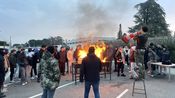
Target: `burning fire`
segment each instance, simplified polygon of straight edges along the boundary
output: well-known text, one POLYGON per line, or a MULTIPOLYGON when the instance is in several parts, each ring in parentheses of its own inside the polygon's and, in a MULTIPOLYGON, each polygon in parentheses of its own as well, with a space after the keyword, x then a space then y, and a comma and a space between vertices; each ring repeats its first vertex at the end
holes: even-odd
POLYGON ((86 57, 88 53, 88 49, 90 46, 94 46, 95 50, 95 52, 96 56, 100 58, 102 62, 106 62, 106 58, 103 57, 103 53, 106 49, 106 47, 105 43, 101 42, 98 43, 90 45, 89 44, 85 45, 84 46, 79 52, 78 55, 80 59, 82 59, 86 57))
POLYGON ((81 59, 86 57, 87 55, 87 51, 83 50, 80 50, 79 53, 79 58, 81 58, 81 59))
POLYGON ((106 57, 101 61, 104 63, 105 63, 107 58, 106 57))

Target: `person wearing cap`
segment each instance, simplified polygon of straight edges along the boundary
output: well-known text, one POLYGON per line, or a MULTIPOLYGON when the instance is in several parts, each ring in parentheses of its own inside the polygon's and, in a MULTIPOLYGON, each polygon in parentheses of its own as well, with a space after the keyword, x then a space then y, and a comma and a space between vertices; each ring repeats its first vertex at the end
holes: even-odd
POLYGON ((88 51, 88 53, 86 57, 82 60, 82 65, 80 67, 80 82, 83 82, 84 78, 85 80, 85 85, 84 98, 89 98, 89 93, 91 86, 93 87, 93 91, 94 91, 95 98, 100 98, 99 88, 100 78, 100 72, 102 68, 101 69, 102 64, 100 59, 95 55, 95 49, 94 47, 90 47, 88 51))

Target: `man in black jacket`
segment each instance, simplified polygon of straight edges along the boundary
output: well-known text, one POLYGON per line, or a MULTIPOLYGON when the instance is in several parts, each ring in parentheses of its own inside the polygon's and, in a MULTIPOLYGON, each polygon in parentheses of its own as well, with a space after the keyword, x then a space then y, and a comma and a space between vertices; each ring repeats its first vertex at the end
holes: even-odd
POLYGON ((95 49, 94 47, 90 47, 88 53, 87 57, 86 57, 82 60, 82 64, 80 68, 80 82, 83 82, 84 77, 85 79, 85 87, 84 98, 88 98, 89 97, 89 93, 91 85, 92 85, 95 97, 96 98, 100 98, 99 89, 100 74, 101 68, 101 61, 95 54, 95 49))

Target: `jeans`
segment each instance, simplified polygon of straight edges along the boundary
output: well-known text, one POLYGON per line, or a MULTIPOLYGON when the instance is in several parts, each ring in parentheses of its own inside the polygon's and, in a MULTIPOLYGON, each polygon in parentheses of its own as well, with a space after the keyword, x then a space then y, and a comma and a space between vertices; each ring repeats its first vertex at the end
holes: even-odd
POLYGON ((85 81, 85 89, 84 98, 89 98, 89 93, 91 86, 92 85, 95 97, 96 98, 100 98, 99 89, 99 81, 95 82, 91 82, 85 81))
POLYGON ((41 98, 53 98, 54 97, 55 89, 53 90, 47 89, 43 89, 43 96, 42 94, 41 98))
POLYGON ((63 74, 65 73, 65 62, 59 62, 59 67, 62 75, 63 74))
POLYGON ((13 79, 14 73, 14 69, 15 69, 12 65, 10 68, 10 81, 14 80, 13 79))
POLYGON ((145 71, 144 58, 145 50, 143 49, 137 49, 135 55, 135 59, 136 63, 139 68, 139 79, 145 79, 145 71))
POLYGON ((20 71, 21 75, 20 74, 21 77, 21 83, 28 82, 31 80, 29 79, 31 70, 31 66, 27 65, 28 66, 22 67, 20 65, 20 69, 21 73, 20 71))
POLYGON ((120 74, 120 70, 122 75, 124 70, 124 66, 123 62, 118 62, 118 70, 117 71, 119 76, 120 74))
POLYGON ((37 73, 37 63, 33 63, 31 70, 31 74, 30 72, 31 77, 33 77, 33 70, 36 77, 37 73))
POLYGON ((26 81, 26 68, 25 67, 21 67, 20 65, 20 73, 21 83, 27 82, 26 81))

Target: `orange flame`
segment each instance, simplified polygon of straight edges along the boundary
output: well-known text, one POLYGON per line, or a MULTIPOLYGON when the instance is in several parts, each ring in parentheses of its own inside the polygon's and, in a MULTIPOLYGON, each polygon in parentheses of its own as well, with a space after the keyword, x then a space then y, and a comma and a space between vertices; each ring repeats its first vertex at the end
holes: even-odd
POLYGON ((106 59, 102 59, 105 57, 103 57, 103 53, 106 49, 106 47, 105 43, 101 42, 97 42, 99 43, 88 45, 90 44, 84 44, 84 46, 82 50, 80 50, 78 54, 79 58, 83 59, 84 58, 87 56, 88 50, 89 47, 92 46, 95 48, 95 52, 96 56, 100 58, 102 62, 103 60, 105 63, 106 59))
POLYGON ((107 58, 106 57, 101 61, 104 63, 105 63, 107 58))
POLYGON ((78 56, 80 57, 78 58, 82 58, 81 59, 86 57, 87 55, 87 51, 83 50, 80 50, 78 56))

